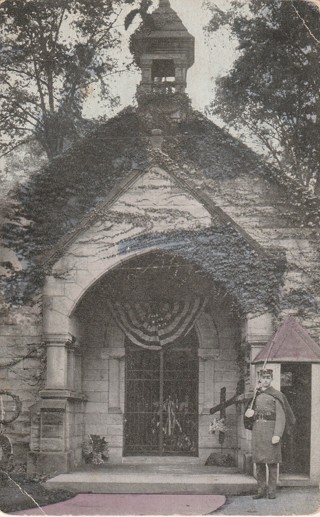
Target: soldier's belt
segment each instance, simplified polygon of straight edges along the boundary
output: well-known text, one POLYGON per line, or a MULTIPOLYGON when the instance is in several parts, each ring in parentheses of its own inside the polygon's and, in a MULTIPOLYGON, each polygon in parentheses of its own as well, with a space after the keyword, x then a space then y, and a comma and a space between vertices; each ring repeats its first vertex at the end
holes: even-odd
POLYGON ((261 420, 274 421, 276 420, 276 415, 274 414, 264 414, 258 413, 255 415, 255 419, 257 420, 261 420))

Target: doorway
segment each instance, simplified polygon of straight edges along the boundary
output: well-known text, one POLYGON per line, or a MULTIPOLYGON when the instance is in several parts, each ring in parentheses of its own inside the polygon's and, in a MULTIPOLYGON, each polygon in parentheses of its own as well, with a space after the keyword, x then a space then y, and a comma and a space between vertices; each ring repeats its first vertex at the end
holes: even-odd
POLYGON ((281 365, 281 390, 285 395, 296 417, 296 423, 294 427, 292 436, 285 436, 284 439, 282 449, 283 462, 281 468, 281 472, 291 474, 305 474, 309 475, 310 467, 310 446, 311 424, 311 364, 287 363, 281 365))
POLYGON ((124 455, 152 455, 156 456, 167 455, 198 456, 198 390, 199 374, 197 336, 193 329, 184 338, 169 346, 159 351, 143 349, 127 341, 126 346, 126 385, 124 439, 124 455))

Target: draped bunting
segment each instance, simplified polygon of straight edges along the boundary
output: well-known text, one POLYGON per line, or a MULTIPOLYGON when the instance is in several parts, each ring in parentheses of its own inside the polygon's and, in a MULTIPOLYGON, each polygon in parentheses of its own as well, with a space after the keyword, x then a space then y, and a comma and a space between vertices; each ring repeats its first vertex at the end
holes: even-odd
POLYGON ((205 304, 205 299, 198 297, 189 298, 181 300, 177 300, 150 302, 113 302, 109 301, 109 306, 111 310, 113 317, 118 325, 132 342, 138 346, 152 350, 159 350, 165 345, 171 344, 179 338, 185 337, 193 327, 200 312, 205 304))

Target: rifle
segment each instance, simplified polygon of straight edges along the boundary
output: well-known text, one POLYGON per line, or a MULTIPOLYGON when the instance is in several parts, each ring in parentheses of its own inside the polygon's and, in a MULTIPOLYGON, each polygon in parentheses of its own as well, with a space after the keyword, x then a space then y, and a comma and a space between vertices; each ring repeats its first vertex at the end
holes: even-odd
POLYGON ((226 408, 236 403, 238 400, 239 395, 240 395, 244 393, 244 381, 242 378, 237 384, 236 393, 235 395, 226 401, 222 402, 219 404, 210 409, 210 414, 213 414, 226 408))

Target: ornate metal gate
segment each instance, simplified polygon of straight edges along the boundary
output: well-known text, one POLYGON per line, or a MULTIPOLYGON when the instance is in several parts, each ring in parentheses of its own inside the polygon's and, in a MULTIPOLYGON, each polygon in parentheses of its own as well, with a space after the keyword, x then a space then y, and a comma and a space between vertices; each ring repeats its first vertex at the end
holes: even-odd
POLYGON ((124 442, 124 455, 197 455, 198 449, 198 365, 197 340, 195 332, 191 331, 184 339, 159 351, 153 351, 142 349, 130 343, 127 344, 126 357, 126 400, 124 442))

